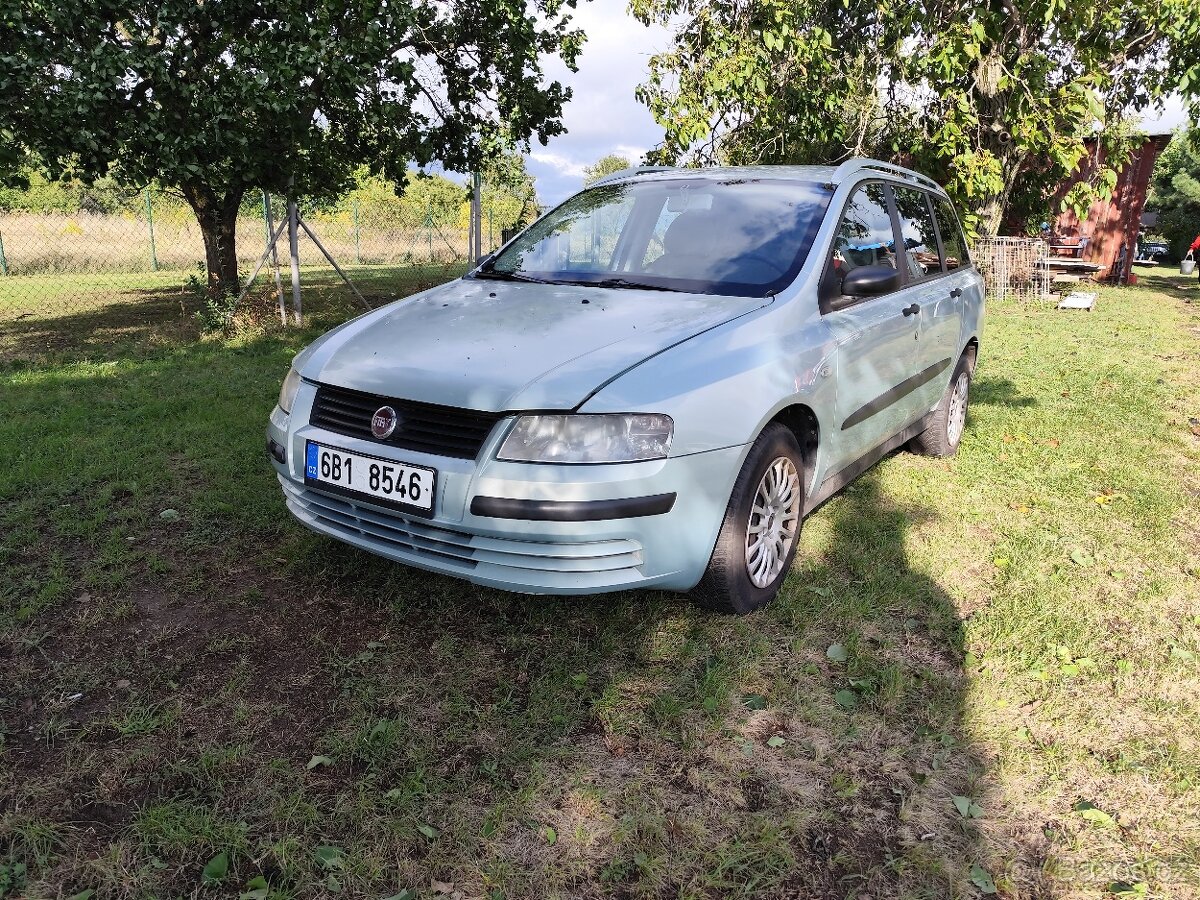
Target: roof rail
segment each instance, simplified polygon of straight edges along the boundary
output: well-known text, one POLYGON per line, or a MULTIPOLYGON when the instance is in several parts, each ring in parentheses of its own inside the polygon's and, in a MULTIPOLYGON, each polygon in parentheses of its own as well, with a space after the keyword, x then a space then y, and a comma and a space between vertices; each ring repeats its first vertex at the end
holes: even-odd
POLYGON ((646 165, 629 167, 607 175, 586 186, 590 187, 642 174, 664 171, 669 171, 676 167, 664 166, 651 166, 646 165))
POLYGON ((919 184, 934 188, 940 191, 944 190, 934 180, 924 175, 894 164, 874 159, 858 158, 852 158, 838 165, 830 181, 836 184, 848 179, 851 175, 863 170, 874 170, 912 180, 919 184))

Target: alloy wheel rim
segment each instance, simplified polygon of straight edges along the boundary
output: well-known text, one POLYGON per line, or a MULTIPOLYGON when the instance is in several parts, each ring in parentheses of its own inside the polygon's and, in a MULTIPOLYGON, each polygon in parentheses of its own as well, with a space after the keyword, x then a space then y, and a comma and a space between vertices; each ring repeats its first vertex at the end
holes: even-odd
POLYGON ((959 374, 954 386, 950 399, 947 423, 947 438, 951 445, 957 444, 963 432, 965 425, 969 380, 967 374, 964 372, 959 374))
POLYGON ((782 572, 798 534, 801 490, 799 474, 793 462, 788 457, 778 457, 769 466, 761 479, 755 494, 748 520, 745 546, 747 570, 752 583, 759 588, 767 588, 782 572))

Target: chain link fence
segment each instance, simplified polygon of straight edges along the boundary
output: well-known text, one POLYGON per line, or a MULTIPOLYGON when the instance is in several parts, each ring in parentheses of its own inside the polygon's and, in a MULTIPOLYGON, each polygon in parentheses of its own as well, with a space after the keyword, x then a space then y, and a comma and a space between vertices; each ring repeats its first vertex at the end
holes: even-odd
MULTIPOLYGON (((0 333, 36 335, 61 330, 111 329, 192 320, 206 302, 203 240, 193 212, 181 195, 161 190, 132 190, 109 184, 99 189, 67 191, 56 185, 36 185, 24 192, 0 192, 0 333)), ((467 187, 440 177, 432 187, 417 178, 401 198, 389 186, 368 183, 329 204, 300 206, 303 218, 370 306, 375 306, 458 277, 468 268, 472 215, 478 216, 482 251, 487 252, 538 215, 532 186, 482 185, 477 214, 467 187)), ((302 229, 297 243, 305 312, 328 321, 362 310, 362 305, 302 229)), ((276 225, 287 216, 285 199, 258 194, 245 198, 238 218, 236 249, 243 282, 258 263, 268 244, 267 203, 276 225)), ((264 312, 275 305, 276 289, 270 265, 260 274, 245 303, 264 312)), ((291 297, 287 230, 277 246, 284 291, 291 297)))

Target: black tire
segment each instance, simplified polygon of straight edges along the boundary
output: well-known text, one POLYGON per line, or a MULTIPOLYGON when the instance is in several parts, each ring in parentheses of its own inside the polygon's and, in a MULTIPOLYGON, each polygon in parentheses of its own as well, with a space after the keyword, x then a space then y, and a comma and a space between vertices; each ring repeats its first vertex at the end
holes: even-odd
POLYGON ((718 612, 730 614, 747 614, 762 608, 776 596, 792 565, 800 538, 804 509, 804 494, 808 476, 800 446, 791 430, 775 422, 764 429, 752 447, 735 482, 711 558, 704 575, 690 595, 696 604, 718 612), (747 533, 755 497, 767 471, 780 457, 789 460, 800 480, 797 489, 799 496, 794 533, 780 572, 764 586, 757 586, 752 579, 747 558, 747 533))
POLYGON ((972 372, 969 354, 964 354, 960 359, 927 429, 910 441, 909 448, 913 453, 940 458, 956 455, 965 427, 965 421, 969 406, 970 387, 972 372), (953 420, 951 412, 956 387, 961 377, 963 381, 965 395, 963 399, 962 420, 955 434, 952 428, 953 420))

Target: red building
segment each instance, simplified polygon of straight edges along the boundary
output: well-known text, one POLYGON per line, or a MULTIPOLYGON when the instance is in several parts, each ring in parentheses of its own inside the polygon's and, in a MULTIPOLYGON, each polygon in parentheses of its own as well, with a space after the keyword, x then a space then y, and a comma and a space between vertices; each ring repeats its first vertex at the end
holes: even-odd
MULTIPOLYGON (((1051 225, 1054 244, 1077 244, 1087 240, 1083 250, 1074 254, 1100 267, 1095 279, 1128 284, 1131 276, 1131 262, 1135 254, 1138 233, 1154 166, 1159 154, 1170 140, 1171 134, 1150 134, 1141 147, 1135 150, 1128 164, 1119 171, 1116 187, 1110 200, 1093 202, 1086 219, 1080 220, 1071 210, 1063 211, 1051 225)), ((1055 195, 1053 208, 1057 208, 1068 191, 1077 183, 1090 180, 1104 163, 1105 151, 1097 148, 1094 141, 1089 141, 1089 151, 1072 178, 1063 184, 1055 195)), ((1058 250, 1060 254, 1071 251, 1058 250)))

